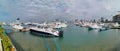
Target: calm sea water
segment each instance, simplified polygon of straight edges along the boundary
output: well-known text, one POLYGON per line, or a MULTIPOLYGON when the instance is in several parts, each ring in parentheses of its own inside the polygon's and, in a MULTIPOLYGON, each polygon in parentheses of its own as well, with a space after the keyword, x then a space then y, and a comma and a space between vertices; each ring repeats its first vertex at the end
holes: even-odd
MULTIPOLYGON (((112 29, 105 31, 99 32, 95 30, 93 30, 89 31, 87 28, 76 26, 72 24, 68 24, 70 25, 67 28, 63 28, 64 32, 64 36, 61 38, 58 37, 54 38, 45 38, 48 45, 50 49, 50 51, 57 51, 56 45, 54 40, 56 40, 57 43, 61 50, 62 51, 120 51, 119 48, 120 50, 120 30, 116 29, 112 29)), ((47 9, 42 7, 39 9, 41 10, 37 10, 30 6, 33 2, 31 0, 31 3, 26 1, 24 2, 21 0, 20 2, 13 0, 9 1, 5 0, 0 0, 1 1, 0 4, 0 21, 7 22, 11 22, 16 21, 14 20, 18 17, 22 17, 21 20, 23 22, 33 22, 31 21, 36 22, 41 22, 47 20, 45 21, 50 21, 52 20, 54 15, 57 15, 53 18, 56 19, 55 17, 59 16, 58 17, 58 18, 63 19, 73 19, 69 17, 77 17, 76 16, 72 16, 70 13, 70 16, 67 15, 69 15, 67 12, 67 14, 62 12, 53 12, 54 10, 52 12, 47 9), (34 12, 30 12, 28 11, 32 11, 30 10, 36 11, 38 12, 32 13, 34 12), (61 16, 62 15, 66 16, 65 17, 61 16), (31 9, 28 9, 26 8, 30 8, 31 9), (48 20, 45 19, 47 18, 48 20), (60 13, 60 15, 58 14, 60 13), (28 4, 28 7, 27 6, 28 4), (39 12, 40 11, 40 14, 39 12)), ((16 48, 17 48, 18 51, 47 51, 46 44, 44 41, 44 38, 40 37, 42 36, 38 36, 28 33, 30 32, 13 32, 8 34, 16 48)), ((69 7, 71 8, 74 6, 70 7, 72 6, 69 7)), ((66 2, 66 3, 70 3, 68 2, 66 2)), ((40 7, 35 7, 38 8, 40 7)), ((84 7, 83 10, 85 9, 84 7)), ((114 14, 109 14, 112 15, 114 14)), ((66 1, 62 2, 64 3, 64 2, 66 1)), ((45 3, 47 3, 46 1, 45 3)), ((104 10, 103 8, 102 10, 104 10)), ((74 11, 73 9, 72 11, 74 11)), ((99 15, 101 15, 100 13, 99 15)), ((44 5, 44 2, 43 3, 44 5)), ((53 4, 54 6, 54 3, 53 4)), ((87 9, 88 11, 88 8, 87 9)), ((116 14, 116 11, 115 12, 116 14)))
MULTIPOLYGON (((100 32, 96 31, 98 30, 93 30, 89 31, 87 28, 83 27, 76 26, 72 24, 68 24, 70 25, 66 28, 63 28, 64 32, 64 36, 61 38, 58 37, 54 38, 47 37, 46 40, 47 43, 50 49, 50 51, 57 51, 57 48, 54 40, 56 40, 57 43, 61 50, 62 51, 119 51, 120 47, 120 30, 116 29, 112 29, 100 32)), ((8 34, 12 40, 14 44, 18 50, 19 51, 47 51, 47 49, 45 45, 46 43, 44 42, 44 38, 40 37, 42 36, 38 36, 28 33, 30 32, 12 32, 14 33, 8 34)))

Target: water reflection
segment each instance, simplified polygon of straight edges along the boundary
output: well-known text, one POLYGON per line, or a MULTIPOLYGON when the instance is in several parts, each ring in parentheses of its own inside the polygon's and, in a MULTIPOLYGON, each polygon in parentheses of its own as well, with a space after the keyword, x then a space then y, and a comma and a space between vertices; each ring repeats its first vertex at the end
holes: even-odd
MULTIPOLYGON (((16 47, 17 51, 25 51, 17 41, 12 37, 11 33, 6 32, 8 33, 7 34, 10 38, 15 47, 16 47)), ((10 30, 5 30, 8 31, 10 30)))
POLYGON ((117 44, 116 47, 115 47, 109 50, 112 51, 120 51, 120 44, 117 44))

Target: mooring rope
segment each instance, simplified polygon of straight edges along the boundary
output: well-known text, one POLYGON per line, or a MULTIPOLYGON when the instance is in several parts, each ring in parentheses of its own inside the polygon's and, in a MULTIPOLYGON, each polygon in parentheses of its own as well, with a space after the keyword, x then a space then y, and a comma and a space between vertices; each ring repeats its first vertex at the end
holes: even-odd
POLYGON ((58 51, 61 51, 61 49, 57 41, 56 40, 55 36, 53 36, 53 39, 55 43, 56 47, 58 51))
MULTIPOLYGON (((57 51, 61 51, 61 49, 57 41, 56 40, 55 36, 53 36, 53 40, 57 49, 57 51)), ((50 51, 50 49, 48 43, 47 43, 45 35, 43 35, 43 39, 46 47, 48 51, 50 51)))
POLYGON ((46 47, 48 51, 50 51, 50 49, 46 40, 45 35, 43 35, 43 39, 46 47))

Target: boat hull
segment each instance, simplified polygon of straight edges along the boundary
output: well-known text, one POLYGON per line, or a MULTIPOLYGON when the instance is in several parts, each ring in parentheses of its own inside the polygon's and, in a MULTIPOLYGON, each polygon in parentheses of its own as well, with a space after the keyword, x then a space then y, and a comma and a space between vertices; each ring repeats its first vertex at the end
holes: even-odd
POLYGON ((109 28, 90 28, 89 26, 88 30, 95 30, 102 31, 109 30, 109 28))
POLYGON ((44 32, 31 29, 30 28, 30 32, 38 35, 45 36, 52 36, 59 37, 64 35, 59 33, 59 36, 51 34, 51 33, 44 32))

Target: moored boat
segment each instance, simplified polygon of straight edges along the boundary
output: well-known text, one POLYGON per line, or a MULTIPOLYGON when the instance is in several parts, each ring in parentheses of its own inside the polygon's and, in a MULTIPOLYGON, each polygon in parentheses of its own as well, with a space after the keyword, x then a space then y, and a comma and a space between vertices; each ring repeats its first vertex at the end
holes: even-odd
POLYGON ((18 25, 13 25, 12 27, 16 29, 23 29, 23 27, 22 26, 17 24, 18 25))
POLYGON ((87 26, 89 27, 87 28, 92 29, 98 29, 102 28, 102 26, 98 26, 98 25, 94 23, 87 26))
POLYGON ((99 31, 109 30, 108 29, 110 28, 104 27, 103 23, 101 26, 101 24, 93 23, 89 25, 88 24, 88 29, 91 30, 95 29, 99 31))
POLYGON ((38 27, 40 26, 36 27, 30 28, 30 32, 35 32, 41 34, 39 35, 51 36, 55 36, 60 37, 58 36, 63 36, 63 31, 62 30, 60 31, 56 30, 52 28, 44 27, 38 27))
POLYGON ((52 28, 59 28, 57 29, 67 27, 67 24, 66 23, 58 22, 54 22, 47 24, 52 28))

